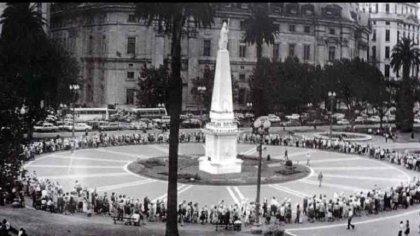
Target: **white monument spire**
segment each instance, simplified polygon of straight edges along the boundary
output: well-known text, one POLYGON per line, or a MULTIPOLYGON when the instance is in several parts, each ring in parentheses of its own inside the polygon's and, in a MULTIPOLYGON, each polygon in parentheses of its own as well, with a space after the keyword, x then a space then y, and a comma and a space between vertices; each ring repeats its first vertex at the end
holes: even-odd
POLYGON ((237 138, 238 130, 237 126, 234 122, 231 76, 229 53, 227 49, 228 37, 228 29, 225 21, 220 32, 219 49, 217 53, 216 66, 210 116, 211 122, 209 122, 204 130, 206 138, 205 156, 200 158, 199 170, 214 174, 235 173, 241 172, 241 168, 242 160, 236 158, 237 152, 237 138))

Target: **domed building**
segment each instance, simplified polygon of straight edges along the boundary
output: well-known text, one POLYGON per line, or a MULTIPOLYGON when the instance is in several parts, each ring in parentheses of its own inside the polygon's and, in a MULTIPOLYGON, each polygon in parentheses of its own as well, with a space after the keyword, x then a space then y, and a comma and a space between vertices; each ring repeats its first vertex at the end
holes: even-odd
MULTIPOLYGON (((149 28, 134 18, 134 6, 128 3, 72 3, 51 5, 50 36, 61 43, 79 59, 82 67, 81 78, 84 82, 79 103, 94 107, 101 107, 111 103, 121 106, 136 106, 142 102, 136 100, 137 82, 141 68, 144 63, 150 66, 160 66, 170 55, 170 38, 157 32, 155 27, 149 28)), ((297 56, 301 62, 322 66, 336 59, 359 57, 366 60, 368 51, 368 37, 371 32, 368 22, 368 13, 364 13, 358 9, 358 5, 353 3, 270 3, 271 14, 279 28, 279 33, 273 45, 263 45, 263 56, 276 60, 284 60, 289 56, 297 56)), ((223 22, 229 20, 229 41, 228 48, 230 53, 232 74, 234 79, 238 80, 239 88, 238 95, 235 101, 235 109, 246 108, 246 102, 250 100, 248 81, 256 62, 256 45, 247 45, 242 41, 244 21, 250 14, 249 3, 220 3, 221 7, 217 10, 213 26, 205 29, 190 29, 183 39, 182 46, 183 110, 194 110, 200 105, 191 95, 192 79, 202 75, 205 68, 214 68, 215 64, 219 32, 223 22)))

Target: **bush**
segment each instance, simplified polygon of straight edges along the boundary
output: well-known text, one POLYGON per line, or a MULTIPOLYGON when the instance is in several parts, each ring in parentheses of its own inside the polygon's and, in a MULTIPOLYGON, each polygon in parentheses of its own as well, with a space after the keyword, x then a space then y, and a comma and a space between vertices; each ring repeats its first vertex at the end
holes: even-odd
POLYGON ((184 179, 188 181, 194 182, 198 180, 201 180, 200 176, 196 173, 196 174, 183 173, 185 174, 178 174, 178 179, 184 179))
POLYGON ((293 162, 291 160, 287 160, 285 164, 287 167, 292 167, 293 166, 293 162))
POLYGON ((165 162, 164 160, 159 158, 160 159, 156 158, 149 158, 151 159, 141 160, 137 163, 144 165, 142 166, 145 166, 145 168, 152 168, 158 166, 165 166, 165 162))
POLYGON ((280 227, 282 226, 276 225, 271 225, 268 229, 268 230, 264 232, 264 236, 284 236, 284 232, 285 230, 280 227))

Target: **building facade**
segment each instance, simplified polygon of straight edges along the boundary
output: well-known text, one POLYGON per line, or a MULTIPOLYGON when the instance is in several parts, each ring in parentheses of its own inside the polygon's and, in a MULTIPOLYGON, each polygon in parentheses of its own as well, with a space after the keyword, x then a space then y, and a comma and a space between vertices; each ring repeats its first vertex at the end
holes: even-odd
MULTIPOLYGON (((136 21, 134 14, 134 6, 128 3, 79 3, 75 4, 51 4, 51 13, 50 36, 58 41, 80 61, 83 84, 79 103, 89 106, 100 107, 109 104, 117 104, 121 106, 134 106, 142 101, 136 101, 137 82, 141 68, 144 64, 157 67, 170 57, 170 37, 157 33, 157 27, 147 27, 141 22, 136 21)), ((324 3, 270 3, 271 14, 280 30, 273 45, 263 45, 263 56, 276 60, 284 60, 289 56, 297 56, 301 62, 322 66, 336 59, 358 57, 367 60, 368 54, 368 41, 371 30, 368 23, 368 13, 360 12, 357 4, 347 3, 334 4, 324 3)), ((195 29, 193 25, 187 25, 188 32, 182 40, 182 50, 183 110, 196 109, 199 105, 191 94, 192 84, 191 80, 202 75, 205 68, 214 69, 220 29, 224 21, 229 21, 229 41, 228 48, 230 53, 232 77, 238 81, 239 86, 238 97, 235 103, 235 109, 244 109, 250 99, 248 81, 256 62, 256 46, 243 43, 244 21, 250 14, 249 3, 221 3, 211 28, 195 29)))
POLYGON ((386 78, 393 80, 401 79, 402 74, 394 72, 390 63, 393 48, 402 37, 407 37, 413 40, 417 45, 419 42, 419 38, 420 26, 418 18, 418 13, 419 7, 417 3, 394 2, 392 3, 360 3, 359 7, 362 12, 369 13, 372 27, 372 31, 370 35, 369 44, 369 61, 376 65, 386 78))

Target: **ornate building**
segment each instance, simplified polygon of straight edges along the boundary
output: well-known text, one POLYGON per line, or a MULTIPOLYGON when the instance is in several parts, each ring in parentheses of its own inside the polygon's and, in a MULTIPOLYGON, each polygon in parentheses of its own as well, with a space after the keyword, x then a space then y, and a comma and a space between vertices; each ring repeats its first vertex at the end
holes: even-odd
MULTIPOLYGON (((164 35, 158 34, 155 27, 148 28, 141 22, 136 21, 133 14, 134 6, 127 3, 102 3, 51 4, 50 36, 59 41, 80 60, 82 68, 81 77, 84 81, 80 103, 97 107, 109 104, 116 104, 133 107, 136 102, 137 78, 144 62, 149 66, 160 66, 170 55, 170 38, 164 35)), ((272 3, 270 7, 272 16, 279 27, 280 33, 275 40, 274 45, 263 45, 263 55, 274 60, 283 60, 289 56, 297 56, 301 62, 322 66, 335 59, 360 57, 367 60, 368 38, 371 31, 368 25, 368 14, 358 10, 357 4, 347 3, 272 3)), ((183 101, 183 109, 195 109, 198 105, 190 93, 192 86, 191 80, 201 75, 206 67, 214 69, 219 32, 223 22, 229 20, 229 41, 228 48, 230 53, 232 76, 240 83, 235 109, 244 108, 249 96, 248 80, 256 62, 256 49, 254 45, 247 45, 242 41, 244 22, 250 13, 249 3, 222 3, 216 14, 213 27, 205 29, 194 29, 193 25, 186 26, 189 29, 182 42, 182 77, 184 82, 183 101)))
POLYGON ((395 3, 359 3, 362 12, 366 12, 370 14, 370 19, 372 26, 372 30, 369 44, 370 48, 369 53, 369 60, 376 65, 386 78, 393 79, 398 79, 402 76, 398 73, 394 73, 390 64, 392 49, 401 37, 408 37, 413 40, 417 45, 419 42, 419 38, 420 26, 418 18, 418 13, 419 7, 417 3, 393 2, 395 3))

